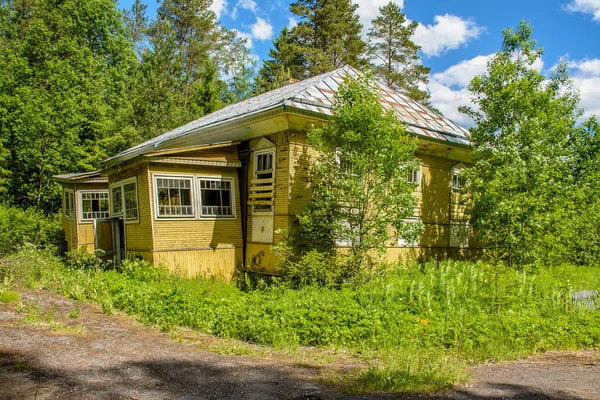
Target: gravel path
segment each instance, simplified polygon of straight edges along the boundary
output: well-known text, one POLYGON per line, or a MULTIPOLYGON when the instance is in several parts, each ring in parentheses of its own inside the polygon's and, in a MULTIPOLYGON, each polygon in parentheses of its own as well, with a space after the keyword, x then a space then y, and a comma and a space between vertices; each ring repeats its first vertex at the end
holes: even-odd
MULTIPOLYGON (((40 305, 37 313, 47 322, 23 324, 27 310, 16 311, 16 304, 0 304, 0 399, 262 399, 327 399, 339 397, 317 383, 320 379, 343 370, 344 366, 321 363, 308 363, 291 357, 271 357, 221 355, 201 349, 197 343, 178 343, 156 329, 143 327, 127 316, 106 316, 97 305, 80 304, 78 318, 67 318, 75 306, 73 302, 51 293, 40 291, 23 292, 22 301, 40 305)), ((426 396, 403 396, 399 398, 456 399, 600 399, 600 352, 581 352, 577 353, 550 353, 514 363, 478 366, 473 372, 473 383, 450 392, 426 396)), ((344 396, 345 399, 391 399, 397 396, 380 394, 361 396, 344 396)))

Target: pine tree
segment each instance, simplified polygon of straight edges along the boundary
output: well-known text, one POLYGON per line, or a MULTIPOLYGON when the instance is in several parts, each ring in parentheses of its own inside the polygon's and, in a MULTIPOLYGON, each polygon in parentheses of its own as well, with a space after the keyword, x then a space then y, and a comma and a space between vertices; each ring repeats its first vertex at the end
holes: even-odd
POLYGON ((356 67, 361 67, 365 65, 365 61, 361 58, 365 49, 365 44, 360 36, 362 26, 356 13, 358 7, 349 0, 299 0, 291 4, 290 8, 291 12, 300 18, 299 24, 292 29, 291 35, 297 44, 298 55, 305 61, 305 69, 303 78, 333 70, 345 65, 350 65, 356 67))
POLYGON ((147 32, 149 21, 146 15, 147 5, 140 0, 135 0, 135 1, 130 10, 124 10, 124 22, 131 40, 136 50, 139 59, 140 59, 146 47, 147 32))
POLYGON ((302 77, 304 70, 304 64, 302 54, 298 52, 298 47, 288 27, 284 27, 277 38, 273 42, 273 46, 269 52, 269 59, 265 60, 263 66, 259 72, 255 82, 255 92, 260 93, 268 91, 282 86, 286 80, 291 78, 298 79, 302 77))
POLYGON ((415 100, 427 104, 430 96, 426 91, 419 88, 419 84, 427 85, 430 69, 421 64, 418 53, 420 46, 416 45, 411 39, 419 23, 415 21, 408 24, 405 15, 397 4, 392 2, 380 8, 380 15, 373 20, 373 25, 368 34, 369 39, 368 52, 373 72, 376 77, 381 79, 390 87, 397 90, 415 100))

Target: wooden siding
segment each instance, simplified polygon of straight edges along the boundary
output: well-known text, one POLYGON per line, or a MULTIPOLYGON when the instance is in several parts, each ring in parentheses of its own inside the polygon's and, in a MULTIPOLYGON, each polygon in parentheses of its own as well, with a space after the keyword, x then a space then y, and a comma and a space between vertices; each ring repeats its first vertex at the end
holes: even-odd
MULTIPOLYGON (((158 251, 171 250, 202 249, 211 249, 237 247, 241 248, 243 244, 242 240, 240 198, 237 169, 224 167, 195 166, 160 164, 152 163, 150 167, 150 174, 177 174, 203 176, 216 178, 221 177, 233 179, 233 183, 235 202, 235 218, 168 219, 155 219, 156 211, 154 207, 154 180, 150 178, 150 190, 151 196, 150 205, 154 229, 154 250, 158 251)), ((199 193, 192 193, 196 199, 199 193)), ((201 211, 196 209, 197 214, 201 211)))
POLYGON ((242 262, 242 247, 225 248, 202 250, 160 251, 156 251, 152 253, 152 258, 155 265, 163 265, 172 272, 183 277, 192 278, 200 276, 213 276, 218 279, 228 282, 233 278, 236 266, 241 266, 242 262))
MULTIPOLYGON (((281 238, 281 231, 288 226, 288 219, 290 202, 289 199, 289 168, 290 146, 288 139, 289 137, 287 132, 283 132, 278 134, 265 137, 275 145, 275 150, 274 169, 275 175, 273 205, 273 213, 255 214, 259 216, 268 215, 272 215, 273 221, 273 243, 277 243, 281 238)), ((252 228, 253 208, 251 204, 247 204, 247 211, 248 218, 247 239, 248 243, 252 244, 252 228)), ((254 167, 255 151, 250 151, 248 170, 248 184, 249 188, 254 177, 254 167)), ((250 141, 249 146, 252 150, 260 139, 255 139, 250 141)))
POLYGON ((117 174, 109 176, 109 182, 112 186, 113 183, 135 177, 137 181, 138 211, 138 221, 125 221, 125 247, 128 252, 151 251, 153 248, 152 227, 150 205, 148 170, 147 164, 141 164, 133 165, 129 168, 121 171, 117 174))
POLYGON ((91 252, 95 250, 93 223, 92 221, 81 221, 81 204, 79 194, 81 191, 96 190, 107 190, 109 186, 105 183, 61 183, 63 191, 62 223, 65 235, 65 240, 67 243, 67 250, 70 251, 77 249, 78 250, 85 246, 87 250, 91 252), (74 219, 64 217, 64 189, 70 189, 74 191, 74 219))

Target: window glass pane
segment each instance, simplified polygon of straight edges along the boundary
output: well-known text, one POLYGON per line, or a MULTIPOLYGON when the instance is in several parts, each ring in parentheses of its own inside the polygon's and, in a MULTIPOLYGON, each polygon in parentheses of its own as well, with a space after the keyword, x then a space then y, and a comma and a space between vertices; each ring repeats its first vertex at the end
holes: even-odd
POLYGON ((157 196, 159 205, 158 212, 158 216, 193 216, 191 189, 191 178, 171 178, 167 179, 163 178, 157 178, 157 196))
POLYGON ((122 190, 121 186, 117 186, 119 187, 113 187, 112 190, 112 202, 113 210, 112 210, 114 215, 117 215, 122 213, 122 190))
POLYGON ((81 218, 85 220, 94 219, 101 219, 110 217, 109 211, 108 192, 83 192, 81 195, 81 218))
POLYGON ((233 210, 231 188, 231 181, 227 180, 200 180, 201 194, 201 214, 204 216, 233 216, 233 210))
POLYGON ((126 219, 137 219, 138 215, 137 196, 137 186, 135 182, 124 184, 123 188, 124 192, 125 204, 125 215, 126 219))

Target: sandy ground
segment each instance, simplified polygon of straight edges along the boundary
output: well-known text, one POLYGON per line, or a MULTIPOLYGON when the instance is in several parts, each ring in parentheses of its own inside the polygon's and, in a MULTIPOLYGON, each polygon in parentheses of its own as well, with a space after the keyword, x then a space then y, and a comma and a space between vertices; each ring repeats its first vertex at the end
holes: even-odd
MULTIPOLYGON (((472 369, 473 382, 449 392, 426 396, 412 395, 397 396, 384 394, 345 396, 335 393, 319 383, 358 367, 349 360, 346 364, 338 355, 318 362, 306 362, 310 357, 253 353, 242 355, 217 354, 214 350, 220 348, 218 339, 183 331, 175 338, 156 329, 144 327, 125 315, 104 315, 96 304, 79 304, 79 317, 68 318, 76 303, 52 293, 41 291, 24 291, 22 295, 22 302, 39 305, 40 322, 23 323, 27 310, 19 310, 16 304, 0 304, 0 399, 261 399, 382 399, 405 398, 450 399, 600 399, 600 352, 549 353, 512 363, 482 365, 472 369)), ((221 348, 223 352, 236 354, 236 348, 229 343, 221 348)))

